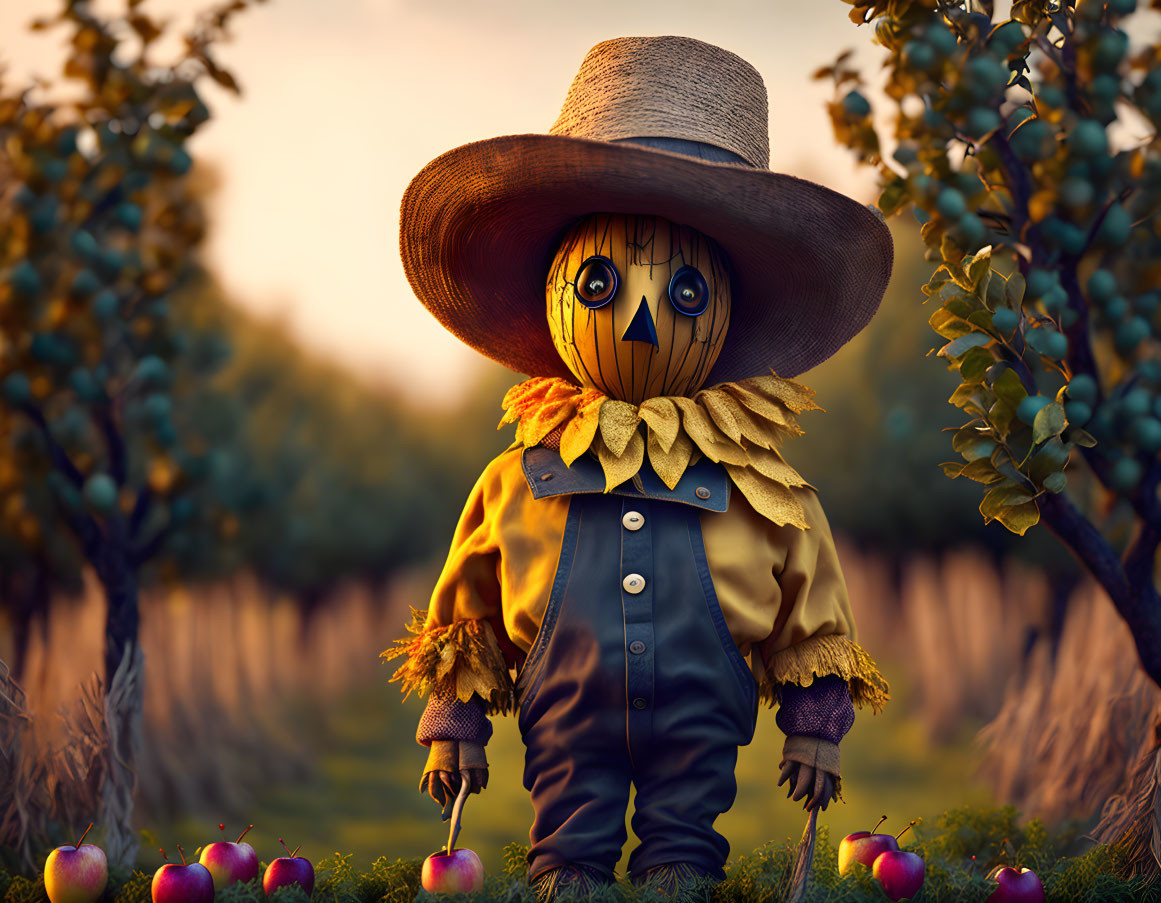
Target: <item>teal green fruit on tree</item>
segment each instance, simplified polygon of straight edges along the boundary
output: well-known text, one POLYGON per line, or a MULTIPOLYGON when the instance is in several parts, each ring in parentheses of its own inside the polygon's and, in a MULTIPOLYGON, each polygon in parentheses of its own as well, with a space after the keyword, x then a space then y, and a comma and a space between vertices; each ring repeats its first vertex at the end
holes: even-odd
POLYGON ((31 383, 27 374, 21 371, 15 371, 7 375, 3 382, 3 393, 5 398, 10 404, 19 405, 27 403, 31 397, 31 383))
POLYGON ((1076 156, 1087 159, 1104 155, 1108 149, 1107 135, 1104 126, 1094 120, 1081 120, 1074 128, 1067 140, 1071 150, 1076 156))
POLYGON ((931 45, 923 41, 912 40, 906 43, 903 48, 902 55, 904 63, 910 67, 922 71, 927 70, 934 66, 937 60, 937 53, 931 45))
POLYGON ((1051 399, 1042 395, 1030 395, 1021 400, 1017 408, 1017 417, 1026 424, 1031 425, 1035 419, 1036 414, 1045 407, 1051 403, 1051 399))
POLYGON ((1112 298, 1104 305, 1103 312, 1107 319, 1114 323, 1118 322, 1124 318, 1129 311, 1130 307, 1128 300, 1124 296, 1118 295, 1112 298))
POLYGON ((1135 316, 1117 325, 1114 337, 1114 346, 1119 354, 1126 355, 1133 353, 1150 334, 1150 327, 1148 322, 1140 316, 1135 316))
POLYGON ((863 117, 869 115, 871 111, 870 105, 864 96, 857 91, 852 90, 842 99, 842 105, 845 112, 850 115, 856 117, 863 117))
POLYGON ((1106 245, 1117 246, 1121 245, 1128 241, 1132 227, 1131 218, 1122 204, 1116 203, 1110 206, 1095 236, 1096 240, 1106 245))
POLYGON ((83 494, 86 501, 94 510, 102 513, 110 511, 116 503, 118 494, 116 484, 108 474, 98 473, 89 477, 84 483, 83 494))
POLYGON ((1040 298, 1058 285, 1058 278, 1055 272, 1039 268, 1034 268, 1028 271, 1026 279, 1026 292, 1030 298, 1040 298))
POLYGON ((1091 405, 1096 403, 1098 386, 1094 378, 1087 374, 1078 374, 1069 381, 1066 392, 1069 398, 1091 405))
POLYGON ((15 292, 28 298, 38 293, 42 287, 42 280, 34 265, 29 260, 23 260, 10 271, 9 282, 15 292))
POLYGON ((1140 482, 1143 472, 1142 466, 1137 459, 1127 456, 1123 456, 1113 463, 1110 473, 1110 481, 1112 488, 1118 492, 1127 494, 1133 491, 1140 482))
POLYGON ((1082 427, 1091 420, 1093 413, 1091 406, 1083 401, 1070 401, 1065 401, 1064 408, 1066 417, 1069 423, 1078 426, 1082 427))
POLYGON ((1000 308, 993 313, 992 321, 995 329, 1000 333, 1004 335, 1010 335, 1016 327, 1019 321, 1019 315, 1016 311, 1006 308, 1000 308))
POLYGON ((956 220, 966 212, 966 202, 962 193, 954 188, 945 188, 939 194, 936 200, 936 208, 943 217, 950 220, 956 220))
POLYGON ((1101 305, 1112 299, 1117 293, 1117 283, 1114 274, 1106 269, 1097 269, 1090 276, 1087 283, 1087 290, 1089 298, 1094 304, 1101 305))
POLYGON ((1161 448, 1161 422, 1151 416, 1144 416, 1133 421, 1129 431, 1129 439, 1139 450, 1148 454, 1156 454, 1161 448))

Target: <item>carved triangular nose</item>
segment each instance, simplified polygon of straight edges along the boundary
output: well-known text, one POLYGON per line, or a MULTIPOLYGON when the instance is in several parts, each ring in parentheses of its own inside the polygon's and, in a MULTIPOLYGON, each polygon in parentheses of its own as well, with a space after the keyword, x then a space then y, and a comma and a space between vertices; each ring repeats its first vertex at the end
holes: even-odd
POLYGON ((655 325, 649 310, 647 299, 643 296, 635 315, 622 336, 623 341, 638 341, 650 344, 654 347, 659 347, 655 325))

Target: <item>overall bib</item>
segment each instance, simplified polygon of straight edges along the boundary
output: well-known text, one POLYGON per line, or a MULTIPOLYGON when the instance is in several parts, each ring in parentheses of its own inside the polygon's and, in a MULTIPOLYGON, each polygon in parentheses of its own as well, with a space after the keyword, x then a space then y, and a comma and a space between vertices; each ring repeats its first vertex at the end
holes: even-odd
POLYGON ((757 713, 757 690, 753 675, 729 633, 707 567, 699 520, 701 510, 725 511, 730 484, 723 468, 705 459, 689 469, 672 491, 645 465, 636 479, 605 495, 603 474, 596 462, 584 457, 566 468, 557 453, 541 446, 524 451, 524 473, 535 498, 569 494, 570 504, 556 573, 540 630, 516 681, 518 725, 527 748, 523 783, 530 792, 536 816, 530 834, 530 878, 553 866, 576 862, 612 876, 626 839, 625 818, 631 781, 637 790, 632 827, 641 842, 629 858, 628 873, 637 878, 656 865, 683 862, 721 880, 730 844, 712 826, 734 801, 737 748, 752 741, 757 713))

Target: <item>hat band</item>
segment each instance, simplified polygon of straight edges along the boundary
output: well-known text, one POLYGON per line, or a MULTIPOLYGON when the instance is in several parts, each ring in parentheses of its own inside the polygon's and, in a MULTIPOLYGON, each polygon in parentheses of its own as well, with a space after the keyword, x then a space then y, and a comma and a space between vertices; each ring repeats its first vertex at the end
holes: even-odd
POLYGON ((703 142, 664 136, 641 136, 615 139, 610 143, 630 143, 653 149, 676 153, 710 162, 719 162, 741 164, 752 169, 757 168, 739 155, 724 148, 703 142))

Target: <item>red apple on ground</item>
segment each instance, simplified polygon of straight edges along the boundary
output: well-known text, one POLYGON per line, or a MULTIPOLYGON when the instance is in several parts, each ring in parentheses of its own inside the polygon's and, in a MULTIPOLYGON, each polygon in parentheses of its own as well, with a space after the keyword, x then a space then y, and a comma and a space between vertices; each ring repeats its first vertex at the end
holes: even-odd
POLYGON ((207 868, 199 863, 185 864, 182 848, 178 844, 178 849, 182 856, 182 865, 168 862, 157 870, 151 883, 151 894, 153 903, 212 903, 215 890, 212 876, 207 868))
POLYGON ((314 888, 315 876, 312 864, 305 858, 296 856, 298 848, 291 852, 280 837, 279 842, 287 850, 288 856, 274 859, 268 866, 263 878, 263 889, 266 895, 272 895, 277 888, 297 883, 309 897, 314 888))
POLYGON ((47 858, 44 871, 45 888, 51 903, 94 903, 104 891, 108 878, 107 860, 104 851, 92 844, 83 844, 84 839, 91 827, 91 823, 74 846, 61 846, 51 852, 47 858))
POLYGON ((421 886, 430 893, 457 893, 474 892, 482 889, 484 881, 484 871, 481 861, 474 851, 464 848, 456 849, 455 844, 459 832, 462 810, 470 789, 470 784, 465 775, 460 775, 460 787, 452 813, 447 848, 428 857, 423 864, 421 874, 421 886))
POLYGON ((922 887, 925 870, 924 862, 918 854, 900 850, 889 850, 880 854, 873 863, 873 874, 890 900, 896 901, 913 897, 922 887))
POLYGON ((874 833, 887 817, 883 815, 870 832, 860 831, 844 837, 839 846, 838 855, 838 870, 840 875, 844 875, 858 863, 871 868, 877 856, 886 851, 899 849, 896 838, 889 834, 880 834, 874 833))
MULTIPOLYGON (((254 826, 250 824, 234 842, 222 841, 209 844, 203 849, 198 861, 208 869, 212 876, 215 890, 220 890, 237 881, 247 882, 257 877, 259 870, 259 862, 257 854, 251 845, 242 841, 243 836, 254 826)), ((220 824, 219 828, 224 832, 224 825, 220 824)))
POLYGON ((998 866, 989 873, 989 879, 997 881, 998 886, 988 898, 988 903, 1045 903, 1045 895, 1042 883, 1034 872, 1026 868, 1017 869, 1005 866, 998 866))
POLYGON ((421 882, 424 889, 431 893, 462 893, 478 891, 483 888, 484 876, 483 865, 475 852, 466 848, 459 848, 451 852, 441 851, 431 855, 424 861, 421 874, 421 882))

